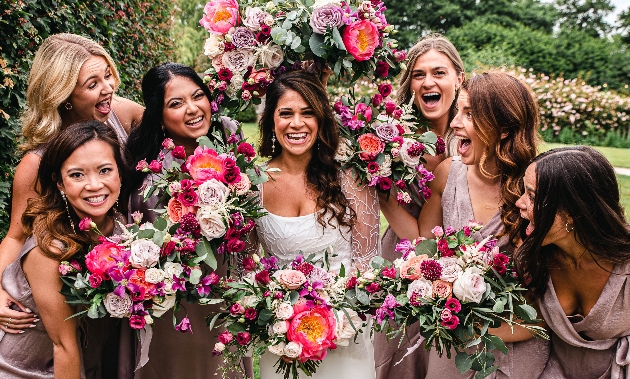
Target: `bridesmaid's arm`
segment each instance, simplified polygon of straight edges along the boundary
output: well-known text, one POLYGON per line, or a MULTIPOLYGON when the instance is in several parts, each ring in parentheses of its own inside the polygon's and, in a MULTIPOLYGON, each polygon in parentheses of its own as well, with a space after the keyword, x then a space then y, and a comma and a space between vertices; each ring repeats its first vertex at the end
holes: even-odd
POLYGON ((32 291, 33 297, 38 308, 44 326, 53 343, 54 353, 54 379, 79 379, 81 365, 79 348, 77 341, 76 323, 75 318, 70 318, 74 313, 74 309, 65 302, 65 296, 61 294, 62 284, 58 270, 59 262, 44 255, 37 246, 24 258, 23 269, 32 291))
POLYGON ((144 111, 144 107, 134 101, 118 96, 113 96, 112 103, 112 107, 126 132, 129 134, 132 128, 140 124, 144 111))
POLYGON ((432 195, 425 203, 417 220, 417 228, 418 226, 420 236, 430 239, 435 237, 431 231, 436 226, 442 226, 443 222, 443 212, 441 200, 447 181, 452 159, 450 158, 438 165, 434 172, 435 178, 433 181, 429 182, 429 186, 432 191, 432 195))
POLYGON ((404 238, 412 240, 418 237, 419 235, 417 220, 403 208, 398 203, 396 199, 396 192, 393 188, 389 195, 378 193, 381 210, 388 222, 390 227, 399 238, 404 238))

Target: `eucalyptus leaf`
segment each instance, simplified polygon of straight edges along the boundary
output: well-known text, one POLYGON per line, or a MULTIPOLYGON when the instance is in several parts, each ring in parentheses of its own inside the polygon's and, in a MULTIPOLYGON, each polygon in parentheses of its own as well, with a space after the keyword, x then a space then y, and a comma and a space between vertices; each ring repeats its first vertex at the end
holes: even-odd
POLYGON ((460 372, 462 374, 471 369, 473 360, 471 356, 470 356, 464 352, 461 352, 456 355, 455 359, 455 363, 457 368, 460 372))
POLYGON ((527 304, 520 304, 516 306, 514 310, 518 317, 522 319, 526 322, 530 322, 536 319, 537 315, 537 313, 535 309, 529 305, 527 304))
POLYGON ((155 232, 153 229, 143 229, 138 232, 137 237, 139 239, 152 239, 155 232))
POLYGON ((158 230, 163 231, 165 230, 167 226, 167 222, 164 218, 160 217, 157 217, 153 223, 153 226, 158 230))
POLYGON ((369 305, 370 301, 368 293, 366 291, 359 289, 357 289, 357 300, 364 305, 369 305))
POLYGON ((437 244, 436 240, 432 239, 428 239, 430 240, 425 240, 420 242, 416 247, 416 255, 420 255, 425 254, 431 257, 435 256, 437 253, 437 244))
POLYGON ((158 230, 156 230, 152 238, 153 243, 158 246, 162 246, 162 245, 164 242, 164 238, 166 234, 164 231, 158 230))
POLYGON ((324 45, 325 43, 323 35, 318 34, 316 33, 312 33, 309 39, 309 45, 313 54, 319 57, 324 57, 326 54, 326 50, 324 49, 324 45))
POLYGON ((210 330, 213 329, 214 326, 217 320, 221 314, 219 313, 218 313, 214 315, 208 324, 208 327, 210 330))
POLYGON ((212 250, 211 244, 203 237, 200 242, 196 246, 195 251, 198 256, 202 256, 207 255, 204 261, 208 266, 215 270, 217 269, 217 263, 216 259, 212 250))
POLYGON ((344 66, 348 68, 352 68, 352 62, 346 59, 343 59, 342 62, 344 66))
POLYGON ((200 282, 201 277, 203 273, 200 269, 192 269, 190 275, 190 280, 189 280, 191 284, 196 285, 200 282))
POLYGON ((420 141, 424 143, 435 144, 437 141, 437 136, 434 132, 430 131, 423 133, 420 139, 420 141))
POLYGON ((299 293, 296 291, 292 291, 289 296, 291 304, 295 304, 298 301, 299 297, 299 293))
POLYGON ((345 46, 342 38, 337 28, 333 27, 332 30, 332 34, 333 40, 335 44, 340 50, 345 51, 346 51, 346 47, 345 46))
POLYGON ((505 354, 508 354, 508 349, 503 341, 500 337, 492 335, 487 335, 484 337, 491 341, 495 348, 499 350, 505 354))
POLYGON ((294 37, 291 43, 291 49, 295 50, 297 47, 301 45, 301 38, 299 36, 295 36, 297 37, 294 37))
POLYGON ((206 147, 215 150, 217 150, 217 148, 211 140, 206 136, 202 136, 202 137, 197 138, 197 142, 198 142, 200 146, 206 147))

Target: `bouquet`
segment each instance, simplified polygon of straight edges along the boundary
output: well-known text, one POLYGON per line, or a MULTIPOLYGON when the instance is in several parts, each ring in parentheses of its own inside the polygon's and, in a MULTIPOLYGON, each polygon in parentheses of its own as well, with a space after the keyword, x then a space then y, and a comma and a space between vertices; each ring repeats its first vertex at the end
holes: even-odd
MULTIPOLYGON (((198 139, 199 145, 191 156, 187 157, 183 146, 175 146, 171 139, 166 139, 163 144, 164 149, 156 160, 149 163, 143 160, 138 163, 136 169, 154 173, 152 184, 145 187, 142 192, 146 201, 156 191, 163 193, 160 202, 166 203, 166 209, 161 217, 166 222, 170 233, 187 246, 187 251, 195 252, 200 259, 213 269, 217 268, 216 253, 224 256, 237 255, 244 252, 249 232, 254 228, 256 219, 265 214, 257 198, 257 186, 268 180, 264 167, 257 166, 254 147, 233 133, 228 139, 226 144, 211 141, 205 136, 198 139), (171 154, 175 158, 169 168, 163 164, 166 154, 171 154), (176 159, 183 160, 181 165, 176 159)), ((171 252, 175 251, 172 243, 171 252)))
POLYGON ((346 295, 348 281, 343 268, 338 275, 317 266, 308 258, 298 255, 293 262, 283 268, 279 268, 275 257, 261 258, 254 255, 243 260, 246 275, 239 281, 223 280, 214 289, 225 302, 225 311, 214 316, 209 323, 211 328, 218 322, 228 329, 220 334, 214 348, 213 355, 223 354, 229 365, 226 370, 237 370, 241 358, 252 348, 256 356, 268 351, 278 356, 277 371, 286 379, 290 377, 298 378, 298 368, 310 377, 330 350, 334 350, 340 345, 347 346, 365 324, 366 317, 356 312, 346 295))
POLYGON ((378 86, 378 92, 371 97, 366 96, 354 101, 354 96, 344 96, 334 106, 341 136, 340 146, 334 159, 345 167, 351 167, 362 182, 388 194, 393 185, 397 187, 397 202, 407 204, 411 202, 421 203, 420 195, 425 200, 432 195, 427 183, 434 179, 434 175, 424 167, 424 154, 429 153, 433 155, 443 153, 445 149, 445 142, 431 131, 416 135, 417 128, 413 114, 411 103, 403 106, 398 106, 388 98, 392 91, 391 84, 384 83, 378 86), (410 191, 412 186, 416 191, 410 191))
POLYGON ((457 352, 456 365, 462 374, 470 369, 478 371, 477 378, 486 377, 495 370, 493 348, 508 353, 507 347, 500 338, 489 333, 488 327, 498 327, 503 322, 524 327, 538 337, 548 338, 542 327, 527 325, 538 321, 535 309, 526 303, 525 295, 526 289, 520 286, 513 269, 513 263, 509 257, 499 252, 495 239, 487 238, 478 243, 470 236, 482 227, 474 222, 460 230, 433 228, 435 240, 420 239, 415 242, 401 240, 395 250, 403 255, 392 264, 376 256, 371 263, 373 272, 358 279, 364 289, 357 288, 357 298, 370 299, 372 306, 377 307, 375 331, 386 330, 390 336, 403 333, 407 325, 419 322, 421 335, 426 339, 425 349, 435 348, 440 356, 445 352, 450 359, 452 347, 457 352), (391 327, 390 319, 396 327, 391 327))
POLYGON ((214 100, 213 112, 221 105, 231 111, 245 108, 251 100, 263 97, 267 87, 275 75, 289 68, 300 68, 303 61, 314 61, 314 66, 321 68, 328 64, 337 76, 354 81, 363 76, 378 78, 394 77, 400 70, 401 63, 406 57, 405 52, 396 50, 397 44, 390 36, 395 28, 386 21, 384 4, 380 1, 337 1, 323 0, 302 2, 298 0, 275 1, 248 0, 245 6, 234 0, 212 0, 205 5, 204 15, 199 23, 211 34, 204 44, 204 52, 212 61, 212 67, 206 71, 206 80, 211 90, 218 92, 214 100))

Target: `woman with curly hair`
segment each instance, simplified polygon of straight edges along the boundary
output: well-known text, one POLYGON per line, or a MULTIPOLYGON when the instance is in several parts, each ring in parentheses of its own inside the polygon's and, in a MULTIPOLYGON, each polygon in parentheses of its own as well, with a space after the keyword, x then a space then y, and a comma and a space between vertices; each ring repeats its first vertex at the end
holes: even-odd
MULTIPOLYGON (((323 262, 325 251, 333 252, 328 259, 330 270, 339 271, 342 266, 363 271, 369 266, 369 260, 379 252, 379 213, 378 200, 375 189, 357 185, 350 172, 342 172, 333 159, 339 143, 338 131, 325 89, 317 77, 304 71, 294 71, 277 77, 267 90, 267 98, 264 111, 259 124, 261 136, 260 156, 270 157, 269 167, 281 170, 262 186, 261 193, 262 204, 269 213, 256 221, 255 237, 260 243, 266 253, 276 257, 280 265, 290 263, 300 251, 305 256, 314 254, 317 259, 323 262)), ((350 377, 375 378, 372 345, 364 332, 358 339, 359 343, 344 347, 340 346, 330 353, 318 369, 313 378, 350 377)), ((277 377, 273 366, 278 357, 269 352, 261 357, 260 371, 262 379, 277 377)))
POLYGON ((525 191, 516 203, 522 218, 517 233, 524 241, 516 252, 518 270, 524 282, 537 299, 541 314, 551 332, 551 354, 540 378, 625 378, 628 372, 630 332, 630 286, 628 282, 630 273, 630 228, 621 205, 619 188, 613 167, 599 151, 585 146, 573 146, 551 150, 537 157, 528 167, 523 179, 525 191))
MULTIPOLYGON (((527 164, 535 157, 538 140, 538 111, 536 99, 529 88, 515 77, 499 71, 479 74, 465 81, 457 102, 457 114, 450 125, 458 142, 458 157, 449 158, 439 165, 435 172, 436 179, 430 184, 434 194, 425 204, 418 220, 420 235, 427 238, 433 238, 432 229, 436 226, 463 228, 473 219, 484 226, 473 237, 478 241, 490 235, 500 238, 497 246, 509 256, 514 252, 514 241, 510 237, 519 219, 519 210, 514 203, 523 192, 522 181, 527 164)), ((495 365, 499 367, 490 377, 538 378, 547 359, 548 351, 548 341, 536 339, 520 342, 522 329, 513 334, 504 332, 500 335, 508 347, 508 355, 495 351, 495 365)), ((433 349, 429 354, 426 378, 456 377, 471 378, 476 374, 470 370, 462 375, 456 367, 454 359, 449 359, 445 356, 439 358, 433 349)))
MULTIPOLYGON (((122 233, 119 223, 125 221, 117 207, 119 197, 123 197, 129 176, 124 163, 115 131, 100 121, 92 120, 71 125, 64 129, 49 143, 39 166, 37 178, 41 196, 30 200, 22 218, 25 233, 29 236, 16 260, 7 267, 2 276, 2 285, 11 296, 40 316, 42 321, 18 334, 8 333, 0 336, 0 378, 83 378, 94 379, 118 377, 117 368, 118 320, 113 318, 89 319, 72 318, 76 311, 61 293, 62 283, 59 274, 60 261, 69 261, 79 254, 86 254, 89 246, 98 243, 100 234, 79 229, 79 222, 88 216, 104 235, 122 233)), ((0 315, 0 322, 4 325, 11 324, 12 320, 0 315)), ((125 209, 124 202, 119 203, 125 209)))

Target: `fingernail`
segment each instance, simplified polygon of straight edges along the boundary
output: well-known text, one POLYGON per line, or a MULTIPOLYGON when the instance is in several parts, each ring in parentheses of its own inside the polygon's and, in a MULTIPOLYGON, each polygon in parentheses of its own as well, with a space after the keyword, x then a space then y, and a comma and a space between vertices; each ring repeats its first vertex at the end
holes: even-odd
POLYGON ((25 308, 25 311, 28 313, 33 313, 33 311, 31 309, 27 308, 25 308))
POLYGON ((26 331, 22 330, 18 332, 18 334, 22 334, 26 331))
POLYGON ((34 325, 30 325, 29 328, 34 328, 37 326, 33 324, 34 325))
POLYGON ((41 320, 37 318, 33 321, 35 322, 39 322, 41 320))

